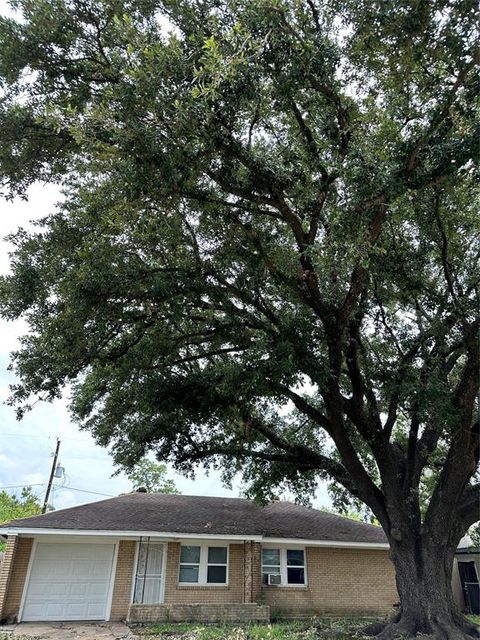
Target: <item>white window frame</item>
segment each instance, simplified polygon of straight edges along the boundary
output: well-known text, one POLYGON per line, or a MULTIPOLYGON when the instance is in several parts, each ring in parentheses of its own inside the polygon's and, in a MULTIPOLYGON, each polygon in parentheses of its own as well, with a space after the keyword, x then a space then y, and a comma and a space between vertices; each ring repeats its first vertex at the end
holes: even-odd
MULTIPOLYGON (((262 581, 262 587, 273 587, 277 588, 281 587, 296 588, 303 588, 308 586, 307 565, 307 561, 306 548, 304 547, 289 545, 283 546, 271 544, 267 545, 262 545, 262 563, 261 567, 262 581), (280 568, 281 584, 277 585, 266 585, 263 581, 263 573, 264 575, 263 567, 273 566, 275 565, 263 565, 263 549, 272 550, 280 550, 280 568), (304 572, 304 583, 300 584, 288 583, 288 576, 287 553, 289 550, 296 551, 294 550, 303 551, 304 562, 303 566, 298 565, 298 568, 303 568, 304 572)), ((293 565, 292 568, 296 568, 293 565)))
POLYGON ((181 543, 179 553, 178 572, 177 581, 179 587, 186 586, 216 587, 220 586, 223 587, 228 586, 229 574, 229 545, 220 543, 196 543, 192 540, 187 543, 181 543), (226 566, 226 581, 221 583, 207 582, 207 574, 209 566, 226 566), (181 546, 200 547, 200 563, 185 562, 181 562, 181 546), (198 582, 180 582, 180 570, 183 565, 189 566, 198 565, 199 569, 198 578, 198 582), (226 548, 226 563, 208 563, 208 548, 226 548))

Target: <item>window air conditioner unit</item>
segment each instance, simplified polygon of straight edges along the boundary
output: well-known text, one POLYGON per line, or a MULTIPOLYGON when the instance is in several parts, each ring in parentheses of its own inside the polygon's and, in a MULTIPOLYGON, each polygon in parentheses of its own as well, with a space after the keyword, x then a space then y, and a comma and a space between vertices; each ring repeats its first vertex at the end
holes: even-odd
POLYGON ((279 574, 268 574, 268 585, 280 585, 281 583, 281 575, 279 574))

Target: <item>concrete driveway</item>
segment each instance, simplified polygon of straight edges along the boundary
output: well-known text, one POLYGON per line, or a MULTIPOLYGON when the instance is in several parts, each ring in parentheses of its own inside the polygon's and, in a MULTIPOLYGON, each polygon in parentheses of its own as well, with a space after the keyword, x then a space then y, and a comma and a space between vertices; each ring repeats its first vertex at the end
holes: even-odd
POLYGON ((138 636, 125 625, 120 623, 80 623, 61 622, 57 623, 22 623, 17 625, 7 626, 0 626, 0 640, 46 640, 137 640, 138 636))

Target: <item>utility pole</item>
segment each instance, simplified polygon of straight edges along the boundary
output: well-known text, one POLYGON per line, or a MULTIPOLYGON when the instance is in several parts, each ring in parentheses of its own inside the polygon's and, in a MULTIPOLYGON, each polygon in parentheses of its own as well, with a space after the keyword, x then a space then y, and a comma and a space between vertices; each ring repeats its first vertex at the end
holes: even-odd
POLYGON ((45 497, 42 510, 42 514, 44 514, 47 508, 53 481, 54 475, 56 468, 60 445, 60 440, 57 438, 56 448, 55 451, 49 480, 45 497))

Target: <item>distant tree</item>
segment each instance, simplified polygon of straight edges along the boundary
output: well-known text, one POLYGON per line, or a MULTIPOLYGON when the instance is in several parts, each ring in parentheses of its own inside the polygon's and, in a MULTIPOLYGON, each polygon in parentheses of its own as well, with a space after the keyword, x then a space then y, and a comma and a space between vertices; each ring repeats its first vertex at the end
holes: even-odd
POLYGON ((354 509, 350 510, 341 510, 341 511, 334 507, 328 506, 320 506, 319 510, 323 512, 342 516, 357 521, 364 521, 367 519, 364 513, 360 511, 354 509))
POLYGON ((329 487, 329 493, 332 500, 332 507, 321 507, 322 510, 344 516, 356 520, 378 524, 378 520, 374 515, 370 508, 359 500, 352 496, 346 492, 338 491, 332 488, 333 482, 329 487))
MULTIPOLYGON (((472 542, 473 547, 478 548, 480 548, 480 522, 474 525, 469 531, 469 535, 472 542)), ((480 513, 480 509, 479 507, 479 511, 480 513)))
POLYGON ((31 487, 23 487, 20 497, 8 494, 5 490, 0 492, 0 524, 14 519, 27 517, 40 514, 42 508, 37 496, 33 494, 31 487))
POLYGON ((179 492, 173 480, 166 477, 167 470, 166 465, 153 462, 147 459, 143 459, 133 467, 127 476, 133 485, 133 490, 142 487, 146 488, 149 493, 155 493, 174 494, 179 492))

